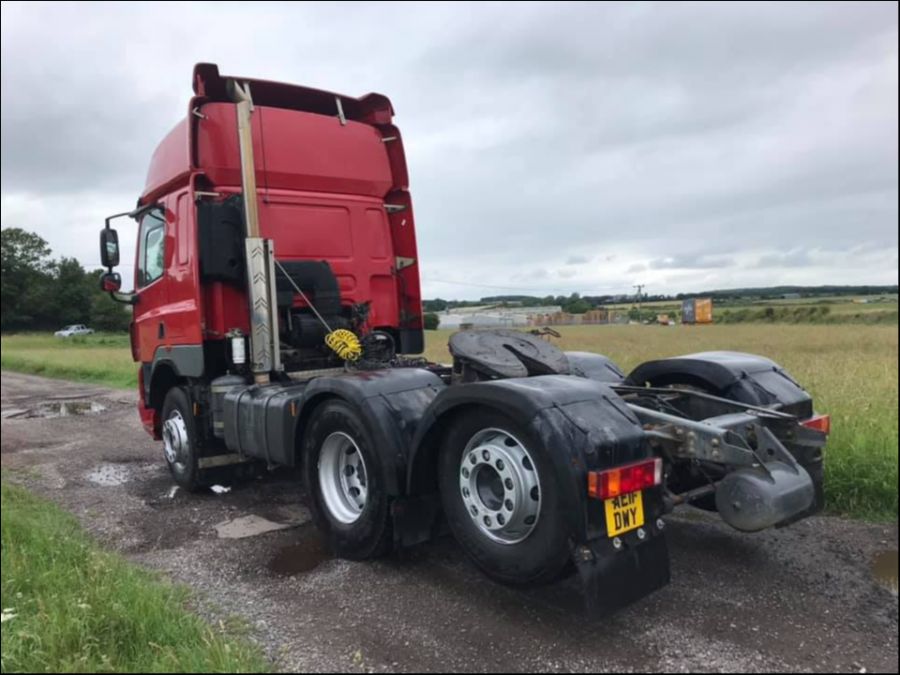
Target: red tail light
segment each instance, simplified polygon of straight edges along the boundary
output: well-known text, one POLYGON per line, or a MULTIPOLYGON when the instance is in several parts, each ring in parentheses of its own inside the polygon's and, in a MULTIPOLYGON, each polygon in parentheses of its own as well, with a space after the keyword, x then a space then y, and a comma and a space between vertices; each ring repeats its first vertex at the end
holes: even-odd
POLYGON ((593 471, 588 473, 588 497, 604 500, 658 485, 662 482, 662 459, 655 458, 599 472, 593 471))
POLYGON ((808 419, 801 422, 802 425, 806 427, 829 435, 831 431, 831 420, 830 415, 826 414, 821 415, 816 415, 808 419))

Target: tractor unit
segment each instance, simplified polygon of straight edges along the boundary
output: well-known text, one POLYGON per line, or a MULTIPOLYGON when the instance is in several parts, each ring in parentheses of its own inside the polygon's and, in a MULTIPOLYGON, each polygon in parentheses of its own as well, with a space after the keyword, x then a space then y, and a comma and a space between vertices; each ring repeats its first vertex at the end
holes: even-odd
POLYGON ((136 209, 109 217, 101 234, 102 288, 132 306, 131 347, 139 369, 139 414, 146 431, 158 440, 175 482, 189 491, 237 475, 280 466, 296 468, 316 523, 336 556, 362 561, 451 532, 474 564, 498 582, 515 585, 547 584, 571 572, 580 575, 589 607, 607 612, 642 597, 670 581, 665 517, 683 503, 718 512, 728 525, 747 532, 783 526, 822 509, 823 453, 830 417, 816 414, 810 396, 786 371, 765 357, 733 352, 705 352, 644 363, 627 374, 601 354, 564 351, 532 334, 505 330, 461 331, 449 338, 452 365, 423 359, 423 326, 415 223, 403 143, 389 99, 377 93, 355 98, 299 86, 221 75, 214 64, 197 64, 185 116, 156 148, 136 209), (110 221, 127 215, 138 224, 134 291, 120 291, 118 236, 110 221))

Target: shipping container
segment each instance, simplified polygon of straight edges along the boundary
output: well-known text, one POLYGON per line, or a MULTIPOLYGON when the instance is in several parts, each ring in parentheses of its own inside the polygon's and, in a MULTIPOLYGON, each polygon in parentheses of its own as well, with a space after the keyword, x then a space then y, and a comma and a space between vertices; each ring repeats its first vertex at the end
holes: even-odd
POLYGON ((682 323, 687 324, 709 324, 713 322, 713 306, 711 298, 696 298, 694 299, 684 299, 682 305, 682 323))

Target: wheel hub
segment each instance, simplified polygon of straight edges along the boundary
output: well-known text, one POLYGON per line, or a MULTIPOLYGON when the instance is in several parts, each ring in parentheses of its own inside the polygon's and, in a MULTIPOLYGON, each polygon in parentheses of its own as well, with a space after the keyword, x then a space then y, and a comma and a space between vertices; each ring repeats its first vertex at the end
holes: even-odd
POLYGON ((539 477, 531 457, 523 444, 509 433, 499 429, 484 429, 473 436, 467 445, 461 459, 459 478, 460 494, 470 516, 482 533, 498 543, 515 544, 528 537, 536 525, 540 514, 541 494, 539 477))
POLYGON ((184 469, 190 441, 185 422, 179 410, 173 410, 163 425, 162 432, 165 456, 168 462, 180 470, 184 469))
POLYGON ((324 503, 332 516, 340 522, 347 524, 355 522, 361 515, 366 505, 368 493, 368 480, 365 462, 354 439, 344 432, 334 432, 327 437, 321 447, 318 466, 319 484, 324 503))

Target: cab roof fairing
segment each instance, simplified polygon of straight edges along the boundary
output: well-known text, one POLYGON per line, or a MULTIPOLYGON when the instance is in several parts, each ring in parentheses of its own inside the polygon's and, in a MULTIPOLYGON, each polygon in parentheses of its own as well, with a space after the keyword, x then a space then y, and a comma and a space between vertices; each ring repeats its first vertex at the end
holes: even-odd
POLYGON ((395 110, 388 98, 380 94, 370 93, 358 99, 322 90, 265 80, 220 75, 217 64, 199 63, 194 66, 192 85, 195 95, 190 99, 186 117, 177 123, 153 151, 144 188, 137 206, 145 205, 179 184, 188 184, 191 174, 202 169, 196 164, 194 111, 207 102, 232 102, 226 85, 232 79, 248 84, 255 105, 295 110, 330 116, 338 116, 338 99, 346 119, 377 126, 390 127, 395 110))

